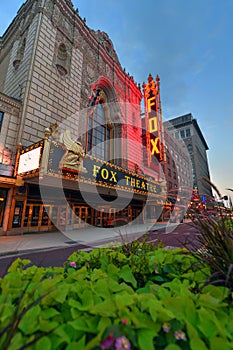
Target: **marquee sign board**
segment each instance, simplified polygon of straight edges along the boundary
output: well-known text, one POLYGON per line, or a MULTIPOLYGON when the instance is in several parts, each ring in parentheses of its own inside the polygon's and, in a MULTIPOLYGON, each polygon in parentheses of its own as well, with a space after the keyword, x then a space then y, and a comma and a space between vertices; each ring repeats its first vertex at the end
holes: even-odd
POLYGON ((85 173, 66 167, 61 169, 61 161, 64 154, 64 148, 62 144, 56 143, 50 152, 48 163, 48 174, 55 175, 59 174, 63 177, 70 180, 82 181, 109 188, 116 188, 128 191, 132 191, 144 195, 149 193, 154 195, 161 193, 161 187, 154 181, 143 176, 122 168, 111 163, 103 161, 87 155, 83 160, 83 165, 86 170, 85 173))
POLYGON ((27 149, 21 153, 19 157, 17 174, 20 175, 25 175, 34 173, 37 171, 39 171, 42 152, 42 147, 41 145, 39 146, 31 149, 27 149))
POLYGON ((84 160, 84 165, 87 170, 87 173, 82 175, 82 178, 89 179, 93 182, 101 185, 105 187, 117 188, 129 191, 134 191, 143 194, 157 194, 161 193, 161 187, 154 181, 149 179, 142 175, 137 174, 110 163, 101 161, 97 159, 86 157, 84 160))

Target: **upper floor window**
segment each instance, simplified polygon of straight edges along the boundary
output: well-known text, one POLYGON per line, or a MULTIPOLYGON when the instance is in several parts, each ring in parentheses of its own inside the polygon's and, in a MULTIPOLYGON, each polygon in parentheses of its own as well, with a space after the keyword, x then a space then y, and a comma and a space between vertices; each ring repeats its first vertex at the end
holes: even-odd
POLYGON ((0 131, 1 129, 2 126, 4 113, 0 111, 0 131))
POLYGON ((186 137, 190 137, 191 135, 190 129, 186 129, 186 137))
POLYGON ((181 138, 185 138, 185 131, 183 130, 181 130, 180 133, 181 138))
POLYGON ((192 152, 193 148, 191 144, 190 145, 189 143, 187 147, 189 152, 192 152))
POLYGON ((109 112, 106 107, 105 102, 105 97, 103 91, 101 96, 101 94, 98 95, 99 97, 95 102, 92 113, 89 116, 88 122, 87 143, 87 153, 97 158, 107 161, 111 160, 112 146, 111 140, 112 138, 112 129, 109 123, 109 112))

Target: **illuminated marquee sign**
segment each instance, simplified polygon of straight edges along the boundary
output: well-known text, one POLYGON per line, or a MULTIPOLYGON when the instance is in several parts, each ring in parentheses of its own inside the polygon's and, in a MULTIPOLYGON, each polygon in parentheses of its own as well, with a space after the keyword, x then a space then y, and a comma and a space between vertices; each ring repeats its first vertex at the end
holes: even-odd
POLYGON ((31 150, 21 154, 19 158, 18 172, 16 173, 21 174, 26 173, 35 170, 39 169, 40 163, 41 153, 42 147, 38 147, 31 150))
POLYGON ((88 155, 83 160, 83 165, 87 172, 79 174, 78 170, 65 168, 61 169, 59 165, 64 154, 64 148, 62 144, 56 143, 50 152, 48 163, 48 174, 59 174, 65 178, 72 180, 82 181, 104 187, 121 189, 135 192, 140 194, 147 195, 148 193, 155 195, 161 193, 161 187, 154 181, 149 179, 144 176, 137 174, 110 163, 102 161, 88 155))
POLYGON ((99 183, 106 186, 121 188, 125 190, 130 190, 136 192, 158 194, 161 192, 161 187, 155 182, 146 178, 146 177, 139 175, 121 168, 109 163, 104 162, 100 162, 99 160, 86 157, 84 160, 84 165, 87 170, 87 174, 83 174, 83 178, 89 179, 96 183, 99 183))
POLYGON ((152 76, 149 75, 147 84, 143 84, 144 95, 145 107, 145 111, 147 123, 147 138, 146 142, 147 148, 150 153, 150 157, 149 158, 151 162, 154 158, 151 156, 155 156, 157 160, 162 161, 163 159, 162 139, 161 126, 162 120, 160 102, 159 79, 158 75, 156 78, 156 82, 154 81, 152 76))

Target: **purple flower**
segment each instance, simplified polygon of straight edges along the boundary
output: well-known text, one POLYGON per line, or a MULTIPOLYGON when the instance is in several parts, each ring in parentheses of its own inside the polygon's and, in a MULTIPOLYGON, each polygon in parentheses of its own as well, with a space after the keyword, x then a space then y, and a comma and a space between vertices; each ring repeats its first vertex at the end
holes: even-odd
POLYGON ((113 345, 115 340, 115 339, 112 333, 108 335, 103 341, 100 345, 102 349, 107 349, 113 345))
POLYGON ((76 262, 70 262, 70 267, 76 268, 76 262))
POLYGON ((118 337, 115 342, 115 349, 118 350, 123 350, 128 349, 130 350, 130 343, 128 339, 124 336, 120 336, 122 337, 118 337))
POLYGON ((187 340, 186 336, 184 332, 180 330, 174 332, 174 337, 178 340, 187 340))
POLYGON ((166 322, 165 324, 164 322, 162 329, 163 327, 163 331, 166 333, 169 333, 171 327, 170 324, 166 322))

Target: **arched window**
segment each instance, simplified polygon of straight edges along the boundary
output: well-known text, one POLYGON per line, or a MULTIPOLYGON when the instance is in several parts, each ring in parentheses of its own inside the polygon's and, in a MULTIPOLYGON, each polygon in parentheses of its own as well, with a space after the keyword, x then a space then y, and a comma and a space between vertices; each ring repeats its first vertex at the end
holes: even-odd
POLYGON ((107 161, 111 159, 112 148, 111 144, 112 134, 112 128, 109 122, 109 112, 108 108, 106 104, 106 97, 103 91, 98 88, 96 94, 94 98, 94 103, 91 103, 92 112, 90 114, 88 120, 87 143, 87 153, 97 158, 107 161))

